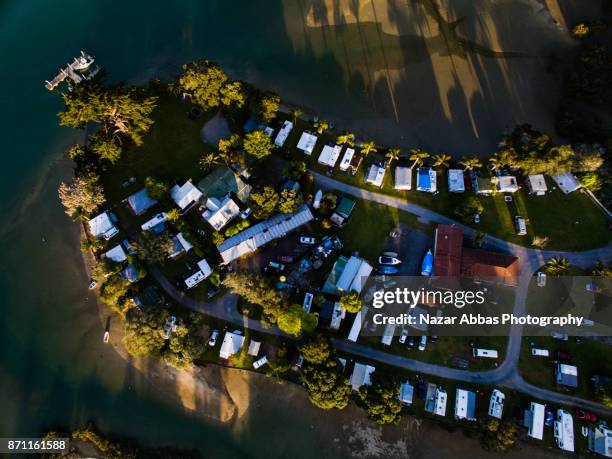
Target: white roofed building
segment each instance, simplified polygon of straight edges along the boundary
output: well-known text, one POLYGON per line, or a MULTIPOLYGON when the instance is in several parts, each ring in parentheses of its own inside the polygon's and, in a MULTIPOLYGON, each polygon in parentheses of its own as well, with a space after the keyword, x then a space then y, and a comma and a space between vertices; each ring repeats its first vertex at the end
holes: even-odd
POLYGON ((563 385, 569 387, 578 387, 578 370, 576 366, 566 364, 558 363, 556 367, 556 380, 558 384, 563 385))
POLYGON ((107 258, 115 262, 120 263, 126 260, 127 260, 127 255, 124 250, 120 243, 114 247, 109 250, 104 254, 106 258, 107 258))
POLYGON ((514 193, 519 189, 516 177, 512 176, 500 176, 495 178, 497 192, 508 193, 514 193))
POLYGON ((293 123, 287 120, 285 120, 282 127, 279 131, 274 141, 275 146, 279 148, 283 146, 290 133, 293 128, 293 123))
POLYGON ((184 211, 197 202, 202 197, 202 193, 191 181, 187 181, 181 186, 175 185, 171 188, 170 193, 171 197, 179 208, 184 211))
POLYGON ((240 209, 238 205, 230 195, 228 194, 222 201, 214 197, 207 198, 206 205, 207 210, 202 213, 202 218, 210 224, 215 230, 220 231, 223 227, 240 214, 240 209))
POLYGON ((545 178, 543 174, 537 174, 535 175, 529 175, 527 178, 527 186, 530 194, 534 195, 541 196, 545 195, 547 188, 545 178))
POLYGON ((318 163, 330 167, 334 167, 339 157, 342 147, 338 145, 333 146, 325 145, 323 148, 321 153, 318 159, 318 163))
POLYGON ((447 398, 447 394, 445 390, 439 387, 437 387, 435 393, 434 404, 432 413, 439 416, 445 416, 446 412, 447 398))
POLYGON ((530 409, 525 411, 524 416, 524 424, 528 430, 528 436, 539 440, 543 439, 544 424, 545 418, 545 405, 534 402, 531 402, 530 409))
POLYGON ((347 171, 350 166, 353 159, 355 153, 355 149, 353 148, 347 148, 342 158, 339 168, 342 171, 347 171))
POLYGON ((362 308, 355 316, 351 329, 347 338, 349 341, 356 342, 358 338, 361 331, 362 325, 362 319, 367 313, 367 307, 362 305, 362 308))
POLYGON ((386 168, 381 166, 377 164, 372 164, 368 170, 365 178, 365 182, 373 185, 377 187, 382 187, 385 174, 386 168))
POLYGON ((245 337, 242 335, 235 332, 231 332, 227 331, 225 335, 220 349, 219 357, 226 360, 240 351, 244 343, 245 337))
POLYGON ((460 169, 448 169, 448 183, 449 191, 456 193, 461 193, 465 192, 464 171, 460 169))
POLYGON ((197 271, 186 279, 185 278, 185 283, 188 289, 193 288, 211 275, 212 271, 211 267, 205 259, 202 259, 197 263, 199 270, 197 271))
POLYGON ((608 458, 612 458, 612 430, 605 425, 600 423, 599 425, 590 427, 588 438, 588 449, 592 452, 608 458))
POLYGON ((460 420, 476 421, 475 413, 476 399, 476 393, 474 392, 461 389, 457 388, 456 393, 455 408, 454 415, 455 419, 460 420))
POLYGON ((488 412, 489 416, 496 418, 501 420, 502 418, 505 399, 505 394, 498 389, 494 389, 491 395, 488 412))
POLYGON ((553 177, 553 179, 557 184, 564 194, 568 194, 581 188, 580 184, 572 173, 566 172, 568 173, 561 174, 553 177))
POLYGON ((143 231, 149 231, 161 224, 167 221, 167 214, 164 212, 160 212, 162 213, 157 214, 149 220, 140 226, 143 231))
POLYGON ((306 155, 311 155, 315 147, 317 140, 317 136, 314 135, 308 132, 303 132, 298 142, 297 148, 303 151, 306 155))
POLYGON ((411 190, 412 184, 412 168, 408 167, 398 166, 395 169, 395 176, 394 189, 399 190, 411 190))
POLYGON ((573 419, 570 413, 563 409, 558 409, 557 414, 558 418, 554 423, 553 428, 555 441, 559 448, 565 451, 574 452, 574 436, 573 419))
POLYGON ((103 238, 107 240, 111 239, 114 235, 118 234, 119 230, 115 227, 112 221, 108 212, 105 212, 89 220, 88 225, 90 234, 96 238, 103 238))
POLYGON ((373 267, 365 260, 359 257, 351 256, 345 266, 336 284, 336 288, 342 292, 349 291, 355 291, 361 294, 361 291, 373 269, 373 267))
POLYGON ((405 405, 411 405, 413 401, 414 390, 414 386, 408 382, 404 382, 400 387, 399 400, 405 405))
POLYGON ((371 374, 375 371, 375 367, 357 362, 354 367, 353 371, 350 378, 350 384, 353 390, 358 391, 362 385, 371 385, 371 374))

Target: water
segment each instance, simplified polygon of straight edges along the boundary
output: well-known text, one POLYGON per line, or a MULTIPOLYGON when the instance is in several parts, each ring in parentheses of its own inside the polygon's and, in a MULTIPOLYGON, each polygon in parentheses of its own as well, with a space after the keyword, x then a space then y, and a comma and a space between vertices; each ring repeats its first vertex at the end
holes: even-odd
MULTIPOLYGON (((187 415, 141 381, 120 358, 101 343, 101 326, 94 300, 86 290, 87 279, 77 246, 78 226, 67 219, 57 201, 57 184, 70 176, 70 166, 62 152, 79 138, 79 133, 58 126, 55 114, 61 107, 60 97, 45 90, 42 83, 82 49, 92 53, 115 80, 142 82, 154 76, 169 78, 176 73, 181 63, 204 56, 221 64, 233 77, 246 79, 281 94, 284 98, 313 108, 361 133, 402 141, 408 102, 389 85, 394 74, 405 65, 429 66, 427 48, 438 51, 439 44, 409 32, 399 39, 365 23, 362 28, 348 23, 325 31, 307 24, 326 20, 325 1, 317 2, 314 12, 298 0, 234 1, 225 0, 160 2, 4 0, 0 2, 0 54, 3 68, 0 77, 0 113, 2 165, 0 172, 0 332, 0 391, 3 395, 0 423, 0 436, 38 434, 53 426, 76 426, 92 420, 104 430, 124 433, 152 446, 166 444, 205 450, 207 457, 315 456, 333 457, 332 436, 314 427, 318 413, 307 409, 297 415, 291 402, 303 406, 303 400, 254 406, 240 430, 187 415), (382 70, 388 80, 374 79, 382 70), (266 441, 273 431, 275 442, 266 441)), ((396 15, 405 19, 405 10, 396 15)))

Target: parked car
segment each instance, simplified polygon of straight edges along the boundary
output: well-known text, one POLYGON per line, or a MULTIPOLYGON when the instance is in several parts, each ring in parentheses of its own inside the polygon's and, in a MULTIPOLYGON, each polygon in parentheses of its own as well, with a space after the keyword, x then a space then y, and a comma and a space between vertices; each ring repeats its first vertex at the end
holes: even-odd
POLYGON ((408 336, 408 331, 404 329, 403 329, 398 339, 399 343, 403 344, 405 343, 408 336))
POLYGON ((379 264, 382 265, 398 265, 402 263, 398 258, 386 256, 380 256, 379 259, 379 264))
POLYGON ((545 426, 549 427, 553 425, 554 421, 554 412, 550 410, 546 410, 545 415, 545 420, 544 422, 545 426))
POLYGON ((572 358, 571 354, 567 352, 562 351, 558 351, 557 354, 558 361, 559 360, 570 361, 572 358))
POLYGON ((97 285, 97 281, 93 279, 90 279, 90 281, 88 287, 90 290, 95 288, 97 285))
POLYGON ((382 265, 378 267, 378 273, 381 274, 391 275, 392 274, 397 274, 399 271, 399 269, 393 266, 386 265, 382 265))
POLYGON ((410 349, 414 348, 416 340, 417 339, 413 336, 409 336, 407 340, 407 347, 410 349))
POLYGON ((427 337, 426 335, 422 335, 420 340, 419 345, 418 347, 419 351, 424 351, 426 347, 427 341, 427 337))
POLYGON ((282 263, 271 261, 270 261, 268 265, 269 267, 277 270, 282 272, 283 271, 285 270, 285 265, 282 263))
POLYGON ((551 335, 552 338, 564 341, 568 341, 569 338, 567 334, 564 334, 556 332, 552 332, 551 335))
POLYGON ((576 409, 575 411, 575 415, 577 419, 584 420, 584 421, 593 423, 597 421, 597 416, 589 412, 580 409, 576 409))
POLYGON ((300 242, 301 244, 312 245, 316 244, 316 238, 307 236, 301 236, 300 238, 300 242))
POLYGON ((217 339, 219 335, 219 331, 217 330, 213 330, 211 333, 208 344, 210 347, 214 347, 216 345, 217 339))

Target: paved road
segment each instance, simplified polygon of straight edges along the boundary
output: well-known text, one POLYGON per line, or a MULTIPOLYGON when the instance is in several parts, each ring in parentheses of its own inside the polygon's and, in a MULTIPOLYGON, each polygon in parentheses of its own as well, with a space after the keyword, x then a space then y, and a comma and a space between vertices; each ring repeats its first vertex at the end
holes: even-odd
MULTIPOLYGON (((579 407, 607 416, 612 416, 612 410, 598 403, 582 399, 565 394, 532 386, 521 377, 518 367, 522 334, 522 326, 512 326, 505 360, 499 367, 488 371, 474 372, 435 365, 373 349, 364 345, 344 340, 336 340, 334 346, 340 351, 356 356, 404 369, 454 380, 507 387, 532 395, 536 398, 564 405, 579 407)), ((573 265, 586 268, 598 261, 612 261, 612 244, 606 247, 583 252, 546 251, 527 248, 490 236, 485 236, 485 244, 505 252, 511 253, 521 259, 520 282, 515 293, 514 313, 522 316, 525 312, 529 281, 535 271, 553 256, 566 256, 573 265)), ((244 326, 260 332, 293 339, 281 331, 277 327, 265 328, 256 320, 243 318, 236 308, 236 295, 227 294, 210 303, 200 302, 189 297, 179 290, 155 267, 150 267, 150 272, 161 286, 174 300, 191 309, 201 313, 233 324, 240 327, 244 326)), ((392 207, 414 214, 422 221, 457 225, 461 227, 468 236, 474 234, 475 230, 423 207, 407 202, 400 198, 389 196, 352 186, 317 173, 313 172, 316 181, 322 188, 338 190, 346 194, 392 207)))

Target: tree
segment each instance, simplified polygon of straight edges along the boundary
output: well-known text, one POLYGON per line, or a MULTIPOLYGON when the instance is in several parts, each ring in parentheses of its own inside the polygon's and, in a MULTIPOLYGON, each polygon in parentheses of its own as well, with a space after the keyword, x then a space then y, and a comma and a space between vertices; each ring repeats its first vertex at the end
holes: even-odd
POLYGON ((336 361, 329 361, 322 365, 305 365, 302 372, 302 381, 306 389, 309 399, 313 405, 321 409, 327 410, 332 409, 342 409, 347 406, 351 392, 351 387, 348 382, 348 378, 342 374, 342 366, 336 361))
POLYGON ((318 335, 300 345, 299 349, 305 361, 313 365, 321 365, 329 361, 331 356, 333 355, 332 349, 329 341, 324 335, 318 335))
POLYGON ((314 123, 314 126, 318 134, 322 134, 329 129, 330 126, 328 121, 324 120, 319 120, 314 123))
POLYGON ((115 274, 115 275, 110 276, 102 286, 100 292, 100 299, 105 303, 109 305, 114 306, 120 310, 122 309, 119 303, 124 298, 128 291, 129 286, 129 282, 122 279, 119 275, 115 274))
POLYGON ((297 121, 297 120, 303 113, 303 111, 298 108, 294 108, 293 110, 292 108, 291 115, 293 120, 293 124, 295 125, 297 121))
POLYGON ((106 201, 103 188, 98 183, 98 176, 94 174, 90 174, 77 177, 69 184, 62 182, 59 187, 58 192, 60 200, 65 209, 66 214, 74 218, 84 218, 89 216, 101 205, 106 201))
POLYGON ((450 164, 450 160, 452 159, 450 155, 443 153, 439 153, 441 154, 437 154, 432 157, 433 161, 432 167, 433 165, 434 169, 435 167, 439 167, 448 168, 450 164))
POLYGON ((272 139, 263 131, 256 130, 246 135, 244 141, 244 149, 246 153, 259 160, 260 160, 270 155, 273 147, 272 139))
POLYGON ((160 264, 164 262, 173 248, 172 240, 165 234, 156 235, 148 232, 144 232, 139 241, 135 246, 138 258, 148 263, 155 264, 160 264))
POLYGON ((575 154, 572 171, 577 173, 586 172, 596 172, 604 163, 603 150, 599 145, 593 144, 595 145, 582 145, 575 154))
POLYGON ((303 199, 302 195, 299 191, 292 189, 283 189, 280 194, 280 198, 278 206, 278 210, 283 213, 287 214, 296 212, 303 204, 303 199))
POLYGON ((292 335, 297 336, 314 331, 318 322, 318 316, 314 314, 305 312, 300 304, 293 304, 279 314, 277 322, 279 328, 285 332, 292 335))
POLYGON ((174 330, 169 339, 167 348, 163 352, 163 357, 165 362, 172 367, 179 369, 183 369, 189 367, 205 350, 204 342, 198 334, 201 323, 201 316, 191 313, 186 320, 179 319, 174 330))
POLYGON ((389 161, 389 165, 394 161, 399 160, 400 150, 395 148, 393 149, 389 149, 385 155, 385 156, 389 161))
POLYGON ((147 191, 148 196, 153 199, 160 200, 164 199, 167 195, 169 187, 166 183, 158 180, 152 177, 147 177, 145 180, 145 187, 147 191))
POLYGON ((273 93, 267 92, 260 96, 258 105, 259 109, 258 111, 261 118, 265 123, 269 123, 275 118, 280 107, 281 100, 279 96, 273 93))
POLYGON ((171 208, 167 213, 167 218, 168 222, 173 223, 175 223, 179 221, 181 216, 180 212, 178 208, 171 208))
POLYGON ((130 308, 126 314, 126 319, 124 323, 124 344, 128 352, 133 356, 142 356, 154 354, 158 354, 161 350, 165 343, 162 333, 164 324, 169 315, 167 311, 155 309, 144 312, 137 308, 130 308))
POLYGON ((476 157, 463 157, 459 163, 460 165, 464 167, 464 171, 470 171, 476 169, 478 169, 482 167, 482 162, 476 157))
POLYGON ((223 285, 245 299, 247 302, 261 307, 265 321, 264 323, 276 323, 278 317, 284 304, 284 300, 278 291, 276 291, 267 279, 259 275, 247 272, 237 271, 228 273, 223 281, 223 285))
POLYGON ((212 152, 209 152, 202 155, 199 161, 199 165, 202 172, 207 173, 213 169, 220 164, 225 159, 221 154, 216 154, 212 152))
POLYGON ((570 33, 572 37, 577 39, 581 39, 585 37, 589 34, 589 26, 584 23, 580 23, 573 27, 570 33))
POLYGON ((101 240, 95 237, 91 236, 86 236, 81 239, 81 252, 90 252, 94 253, 103 248, 104 244, 101 240))
POLYGON ((101 158, 110 161, 113 165, 118 161, 121 155, 122 151, 121 145, 116 137, 110 137, 103 135, 100 131, 93 134, 89 137, 89 147, 91 151, 101 158))
POLYGON ((289 176, 293 180, 297 181, 301 179, 307 169, 306 163, 302 161, 289 161, 288 165, 284 171, 284 175, 289 176))
POLYGON ((594 276, 605 277, 612 277, 612 262, 607 264, 607 265, 603 263, 600 261, 598 261, 592 271, 592 275, 594 276))
POLYGON ((534 236, 532 242, 532 246, 536 247, 537 248, 542 249, 546 247, 550 241, 550 238, 546 236, 536 236, 538 235, 534 236))
POLYGON ((250 206, 254 217, 258 219, 266 219, 273 214, 279 204, 280 198, 276 191, 272 187, 266 186, 261 191, 252 193, 249 197, 250 206))
POLYGON ((409 159, 414 162, 413 163, 411 167, 411 168, 420 167, 418 166, 422 165, 424 160, 430 157, 429 153, 425 152, 419 148, 416 149, 412 149, 411 152, 409 159))
POLYGON ((360 311, 362 307, 362 302, 359 293, 355 291, 349 291, 343 293, 340 298, 340 306, 348 312, 351 313, 356 313, 360 311))
POLYGON ((336 142, 337 145, 345 145, 354 146, 355 135, 351 133, 345 132, 337 137, 336 142))
POLYGON ((225 85, 228 79, 227 74, 218 66, 206 60, 200 60, 183 65, 184 74, 178 79, 178 86, 185 96, 190 97, 192 101, 206 110, 217 107, 222 103, 222 99, 229 100, 233 100, 231 97, 227 99, 227 95, 223 96, 221 92, 225 85))
POLYGON ((246 100, 246 92, 243 83, 236 81, 232 81, 234 82, 229 82, 223 85, 220 90, 220 103, 229 108, 234 108, 239 109, 245 106, 246 100))
POLYGON ((581 185, 588 190, 592 192, 596 192, 600 190, 603 186, 603 182, 600 176, 595 172, 586 172, 578 176, 578 180, 581 185))
POLYGON ((383 374, 379 371, 375 371, 371 378, 373 384, 361 386, 359 393, 359 398, 364 405, 369 418, 378 424, 382 425, 398 423, 401 418, 401 413, 402 405, 399 396, 400 383, 394 376, 383 374))
POLYGON ((232 134, 229 138, 225 139, 220 139, 218 143, 218 148, 219 152, 229 155, 238 151, 242 148, 242 140, 239 134, 232 134))
POLYGON ((505 452, 509 451, 515 445, 518 435, 518 428, 512 423, 507 421, 503 422, 497 419, 491 419, 486 423, 482 424, 481 441, 483 448, 490 451, 505 452))
POLYGON ((365 142, 360 145, 362 154, 366 155, 372 152, 377 152, 376 144, 372 141, 367 141, 369 142, 365 142))
POLYGON ((546 273, 552 276, 561 276, 567 274, 569 271, 571 266, 569 260, 564 257, 553 257, 545 264, 544 269, 546 273))
POLYGON ((476 214, 480 215, 484 212, 484 207, 481 201, 476 197, 471 196, 466 200, 459 206, 455 210, 455 214, 467 222, 471 222, 476 214))

